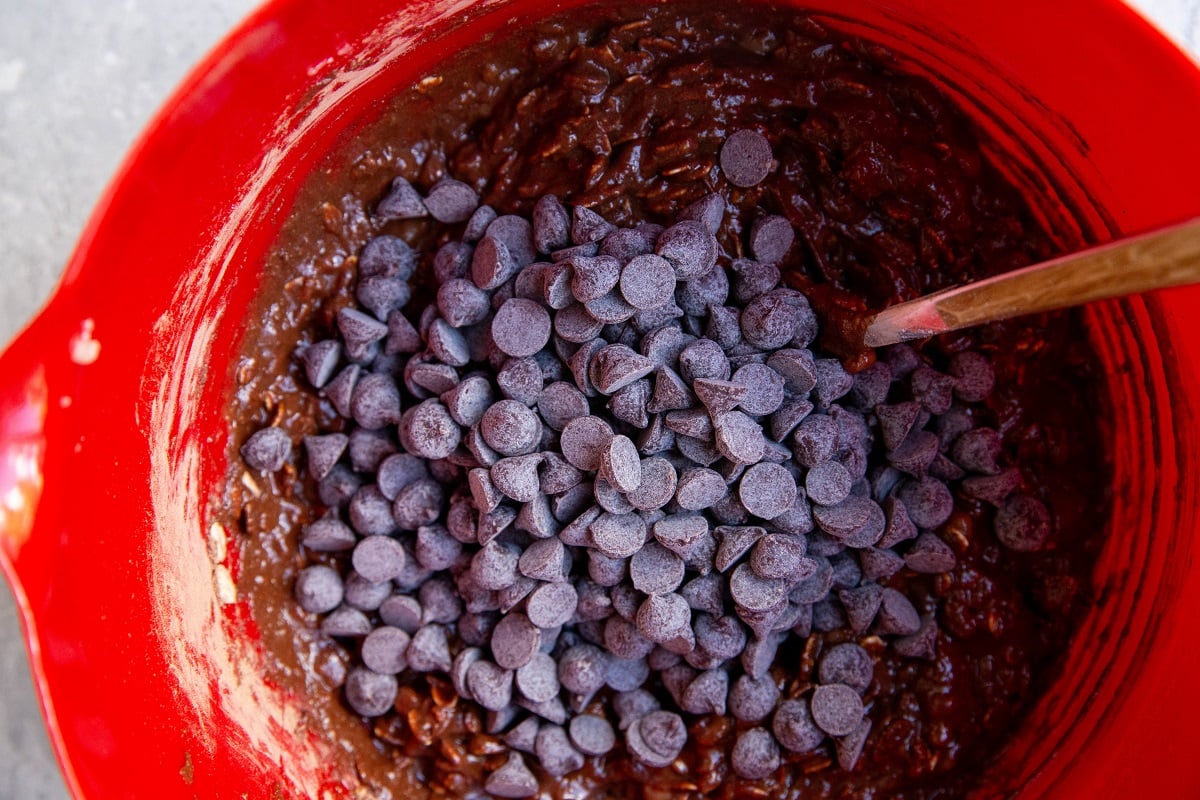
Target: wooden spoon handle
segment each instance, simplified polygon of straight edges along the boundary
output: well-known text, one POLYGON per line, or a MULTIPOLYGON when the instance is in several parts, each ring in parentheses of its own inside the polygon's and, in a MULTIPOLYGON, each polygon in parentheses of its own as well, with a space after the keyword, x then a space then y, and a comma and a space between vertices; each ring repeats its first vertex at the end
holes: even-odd
POLYGON ((1058 309, 1104 299, 1186 284, 1200 282, 1200 217, 1161 230, 1103 245, 963 286, 954 287, 883 310, 870 319, 863 338, 867 347, 877 347, 1022 315, 1058 309))

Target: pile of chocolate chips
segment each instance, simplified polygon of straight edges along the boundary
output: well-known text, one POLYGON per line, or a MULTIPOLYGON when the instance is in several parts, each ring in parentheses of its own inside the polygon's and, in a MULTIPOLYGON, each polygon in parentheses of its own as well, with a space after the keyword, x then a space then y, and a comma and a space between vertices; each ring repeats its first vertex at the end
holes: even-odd
MULTIPOLYGON (((545 195, 528 218, 495 213, 465 184, 446 178, 424 195, 399 178, 376 210, 381 219, 433 219, 462 229, 433 259, 437 303, 406 311, 417 254, 399 237, 377 235, 358 256, 357 301, 336 316, 340 336, 306 346, 298 353, 309 382, 344 420, 343 430, 304 437, 308 468, 328 512, 300 533, 306 551, 350 551, 342 570, 317 563, 299 573, 294 595, 328 635, 356 645, 359 660, 344 683, 347 704, 367 718, 391 711, 400 681, 417 672, 447 673, 459 695, 487 710, 487 726, 511 748, 507 763, 490 775, 485 789, 502 798, 533 795, 539 783, 522 754, 532 754, 546 775, 563 776, 619 746, 652 768, 670 765, 687 745, 687 722, 697 715, 730 715, 745 723, 729 757, 735 772, 748 779, 766 778, 781 765, 781 748, 803 753, 831 742, 843 769, 855 766, 872 726, 861 698, 873 680, 874 658, 853 639, 877 635, 903 657, 933 658, 939 629, 888 579, 902 569, 937 574, 955 567, 955 553, 936 533, 954 510, 953 490, 996 506, 995 534, 1010 549, 1037 549, 1050 534, 1050 513, 1037 499, 1019 493, 1019 471, 1001 466, 1000 432, 974 425, 970 408, 986 398, 995 382, 988 360, 974 352, 959 353, 939 372, 908 346, 893 347, 857 376, 812 349, 818 322, 803 293, 782 286, 779 264, 793 244, 793 229, 783 217, 763 216, 748 232, 749 259, 728 260, 717 243, 726 201, 710 194, 682 211, 674 224, 617 228, 592 211, 545 195), (771 668, 783 639, 843 630, 850 640, 823 652, 809 695, 785 700, 771 668)), ((730 183, 746 187, 764 179, 772 165, 770 146, 756 131, 740 131, 725 143, 720 164, 730 183)), ((274 471, 288 460, 293 443, 276 427, 257 431, 241 449, 248 467, 274 471)))

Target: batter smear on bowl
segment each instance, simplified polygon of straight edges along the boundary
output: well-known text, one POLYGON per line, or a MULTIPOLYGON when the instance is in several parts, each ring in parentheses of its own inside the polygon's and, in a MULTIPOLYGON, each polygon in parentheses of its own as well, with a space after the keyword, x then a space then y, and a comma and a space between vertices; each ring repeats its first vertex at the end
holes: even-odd
POLYGON ((984 156, 966 117, 924 80, 901 73, 877 47, 837 36, 804 16, 754 7, 731 14, 681 5, 609 11, 589 28, 560 17, 464 53, 448 70, 403 93, 315 171, 280 238, 234 378, 231 483, 221 506, 243 533, 240 580, 272 674, 307 698, 310 727, 340 744, 364 785, 379 796, 619 796, 950 797, 974 788, 1046 686, 1091 590, 1087 576, 1105 524, 1107 469, 1086 334, 1071 313, 865 354, 848 365, 821 348, 819 318, 829 309, 872 308, 1042 259, 1078 242, 1056 242, 984 156))

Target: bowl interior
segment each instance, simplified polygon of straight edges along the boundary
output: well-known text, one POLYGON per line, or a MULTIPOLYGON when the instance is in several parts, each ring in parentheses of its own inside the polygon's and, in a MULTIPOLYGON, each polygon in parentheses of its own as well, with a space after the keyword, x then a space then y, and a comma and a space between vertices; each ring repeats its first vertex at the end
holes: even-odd
MULTIPOLYGON (((96 364, 48 363, 39 368, 52 398, 70 390, 70 408, 48 404, 42 509, 16 559, 43 696, 71 786, 80 797, 141 796, 152 786, 158 796, 350 796, 350 777, 332 747, 303 728, 304 698, 289 696, 263 672, 246 609, 229 593, 239 569, 232 541, 202 513, 226 476, 229 375, 267 252, 311 166, 359 127, 396 88, 422 78, 463 46, 544 11, 534 0, 333 3, 281 0, 265 7, 206 61, 165 108, 122 171, 85 234, 57 299, 7 359, 35 376, 35 340, 76 335, 86 321, 103 346, 96 364), (97 593, 98 573, 129 592, 97 593), (139 242, 154 266, 130 257, 129 242, 139 242), (67 494, 83 475, 112 476, 67 494)), ((1087 315, 1096 351, 1109 376, 1111 452, 1117 454, 1113 516, 1097 569, 1097 602, 1067 652, 1065 672, 997 762, 989 779, 998 796, 1101 796, 1122 787, 1180 792, 1195 786, 1197 768, 1181 755, 1189 718, 1200 706, 1182 692, 1184 678, 1200 657, 1186 637, 1182 609, 1200 597, 1200 580, 1190 558, 1195 526, 1193 389, 1200 323, 1186 314, 1200 293, 1184 289, 1157 297, 1097 305, 1087 315)), ((993 139, 996 155, 1068 243, 1099 240, 1200 214, 1200 156, 1184 131, 1200 129, 1200 73, 1122 5, 1100 0, 1067 0, 1052 7, 1026 0, 990 10, 944 0, 887 4, 846 0, 805 3, 837 28, 877 40, 913 68, 930 73, 968 108, 993 139), (1107 51, 1114 38, 1125 43, 1119 64, 1107 51)))

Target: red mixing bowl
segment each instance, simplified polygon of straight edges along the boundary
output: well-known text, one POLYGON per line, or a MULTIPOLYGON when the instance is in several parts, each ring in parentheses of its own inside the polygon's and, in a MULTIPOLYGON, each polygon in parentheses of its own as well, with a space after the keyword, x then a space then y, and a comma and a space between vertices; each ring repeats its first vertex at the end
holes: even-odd
MULTIPOLYGON (((300 725, 304 697, 288 696, 263 673, 257 642, 241 633, 248 609, 231 594, 238 554, 204 510, 227 473, 228 433, 222 410, 232 383, 230 369, 270 244, 310 167, 384 99, 482 35, 579 1, 493 0, 278 0, 262 8, 206 59, 168 102, 130 155, 91 219, 53 300, 0 359, 0 561, 16 592, 46 718, 68 784, 78 798, 353 797, 354 775, 327 743, 300 725)), ((1194 743, 1200 700, 1193 683, 1200 670, 1200 560, 1196 556, 1200 381, 1200 289, 1183 289, 1089 308, 1090 330, 1118 412, 1109 448, 1118 455, 1114 509, 1096 571, 1097 601, 1065 654, 1066 669, 989 771, 978 797, 1200 797, 1200 763, 1194 743)), ((1200 214, 1200 70, 1124 5, 1110 0, 1014 0, 980 3, 945 0, 809 0, 806 4, 835 28, 877 40, 957 97, 992 137, 994 153, 1050 220, 1101 241, 1200 214)))

